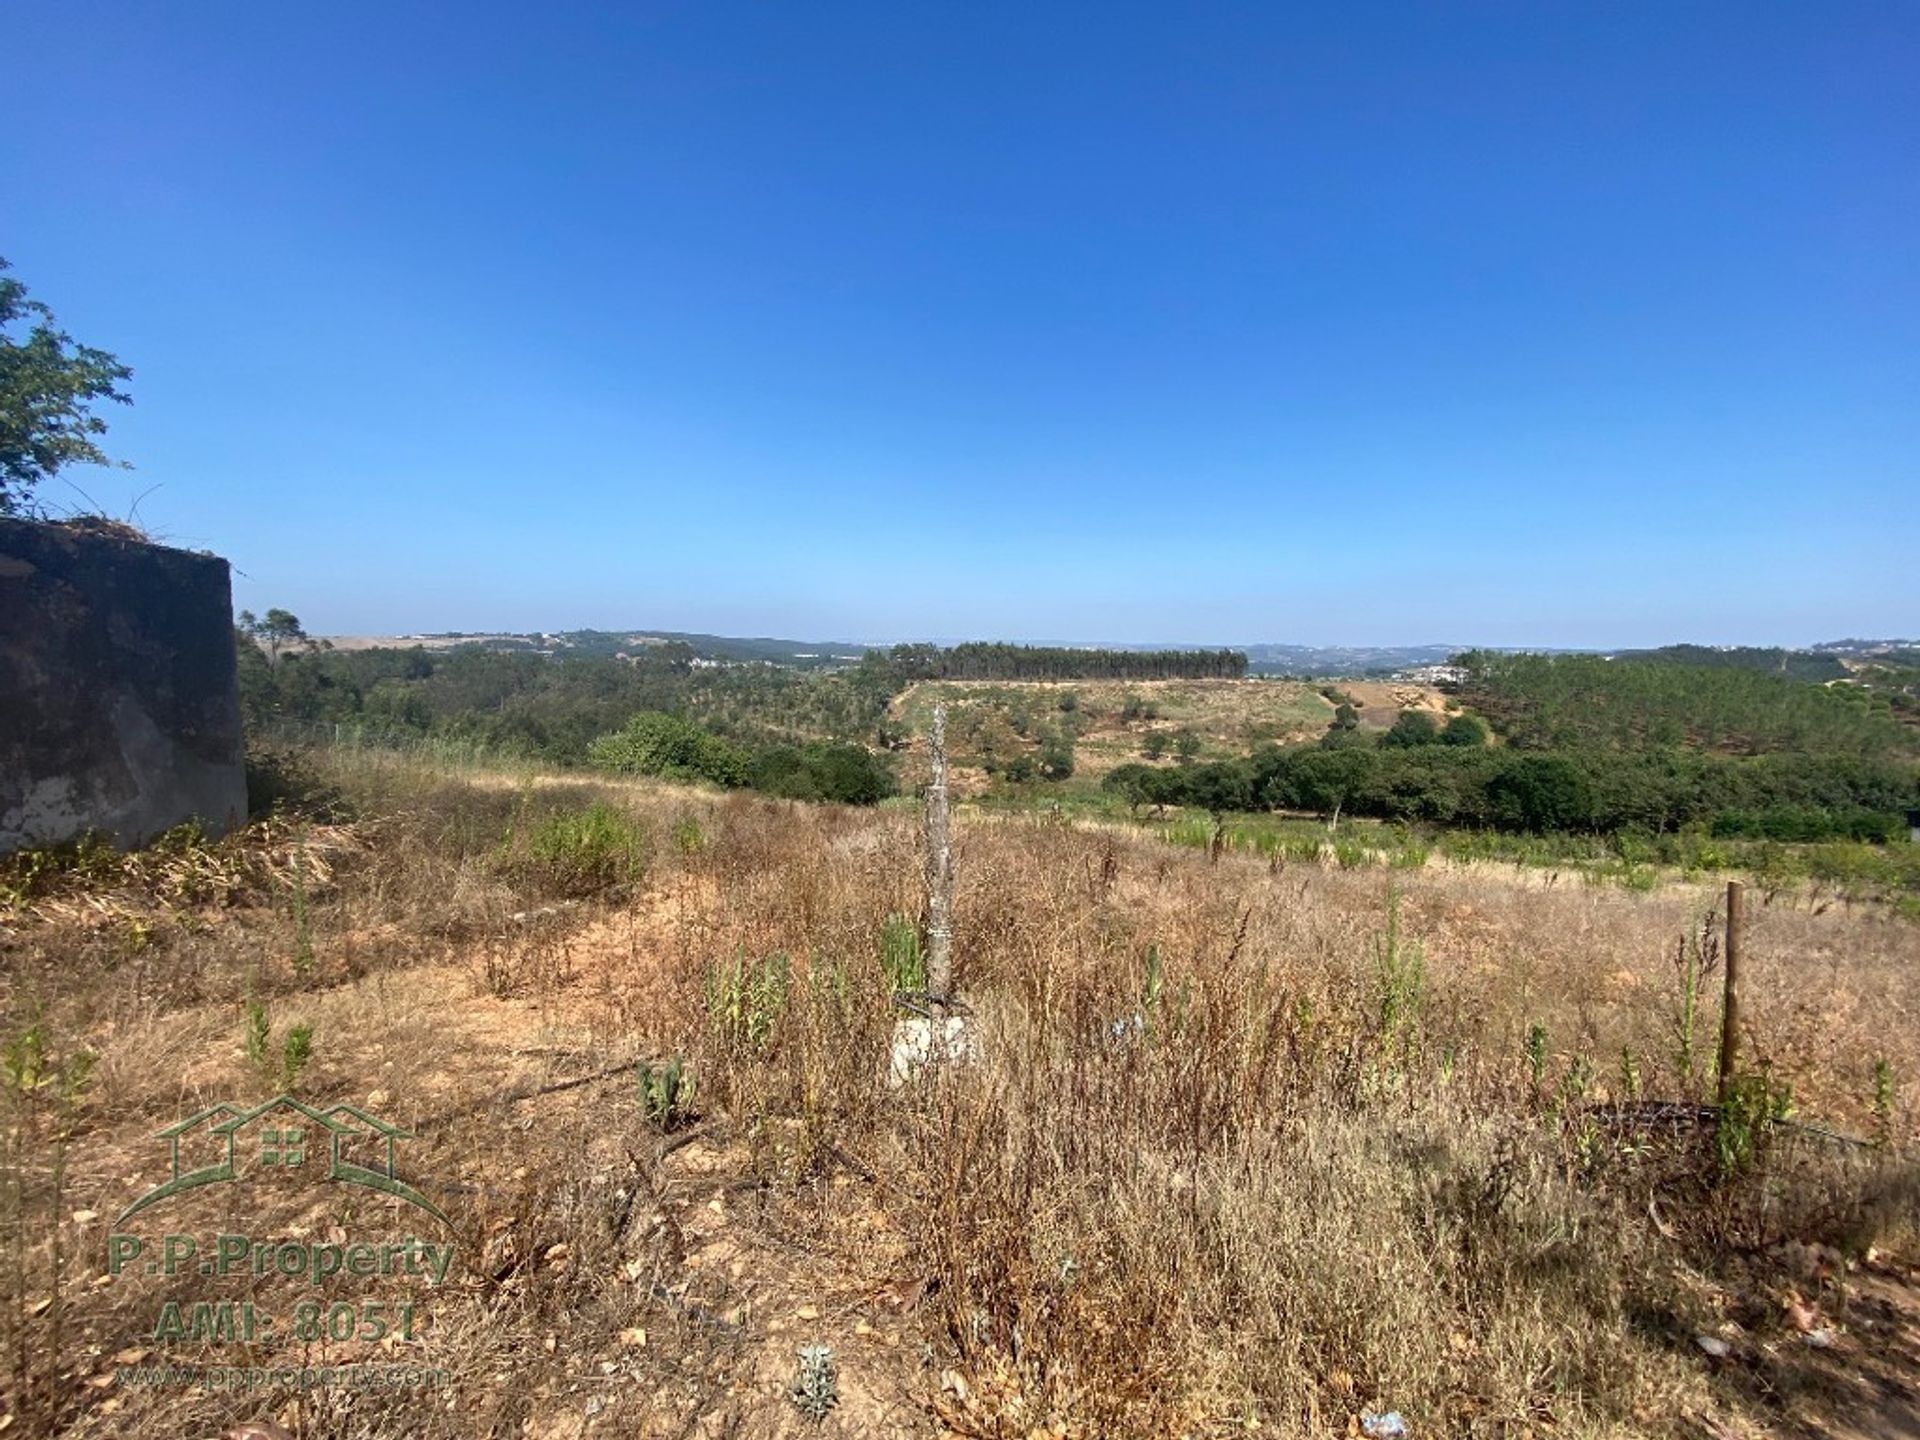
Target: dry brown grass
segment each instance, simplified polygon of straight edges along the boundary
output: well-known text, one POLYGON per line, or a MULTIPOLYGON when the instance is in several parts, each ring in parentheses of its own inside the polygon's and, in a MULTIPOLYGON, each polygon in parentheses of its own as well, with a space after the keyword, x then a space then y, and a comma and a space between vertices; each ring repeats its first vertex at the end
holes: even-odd
MULTIPOLYGON (((982 788, 986 776, 974 765, 974 722, 994 738, 1003 759, 1023 748, 1041 729, 1065 724, 1070 716, 1059 708, 1062 698, 1072 695, 1077 773, 1097 778, 1118 765, 1140 761, 1147 735, 1159 731, 1170 747, 1177 734, 1189 732, 1200 742, 1202 758, 1216 759, 1242 755, 1260 744, 1301 742, 1322 736, 1335 708, 1314 685, 1273 680, 1072 681, 923 681, 910 686, 893 701, 889 714, 909 731, 916 760, 924 746, 934 702, 947 705, 959 743, 955 753, 957 777, 967 791, 982 788), (1018 736, 1006 722, 1015 711, 1026 713, 1034 722, 1027 737, 1018 736), (1129 702, 1150 712, 1127 718, 1129 702)), ((1398 686, 1416 699, 1426 693, 1438 707, 1437 692, 1398 686)))
MULTIPOLYGON (((1911 1384, 1910 1356, 1885 1337, 1908 1301, 1888 1258, 1914 1245, 1911 1176, 1895 1156, 1778 1132, 1761 1165, 1724 1178, 1707 1137, 1604 1128, 1603 1104, 1711 1087, 1678 1065, 1675 947, 1707 917, 1709 892, 1514 886, 1506 876, 1436 868, 1395 874, 1401 973, 1419 945, 1423 986, 1382 981, 1389 885, 1382 873, 1268 863, 1043 822, 962 823, 956 948, 985 1058, 902 1092, 885 1084, 893 1011, 878 952, 885 917, 920 910, 915 819, 638 784, 482 783, 359 755, 333 775, 352 811, 332 827, 282 825, 77 880, 52 879, 4 918, 4 1040, 37 1025, 49 1053, 99 1057, 67 1104, 47 1088, 9 1098, 5 1399, 17 1433, 208 1433, 243 1417, 276 1418, 303 1436, 802 1434, 785 1393, 801 1342, 835 1346, 842 1396, 828 1433, 1005 1435, 1346 1434, 1364 1409, 1399 1408, 1421 1434, 1761 1434, 1850 1421, 1849 1376, 1911 1384), (203 1103, 272 1093, 244 1046, 248 1000, 315 1036, 297 1091, 313 1103, 356 1102, 418 1133, 401 1164, 449 1213, 460 1258, 446 1288, 421 1291, 423 1339, 380 1356, 442 1367, 434 1392, 146 1390, 114 1379, 124 1364, 219 1358, 149 1337, 160 1301, 245 1286, 129 1273, 101 1282, 110 1218, 161 1173, 155 1130, 203 1103), (601 805, 636 842, 637 867, 568 864, 534 838, 601 805), (676 1055, 697 1079, 690 1118, 670 1135, 647 1121, 628 1066, 676 1055), (1808 1347, 1785 1309, 1788 1294, 1837 1326, 1834 1349, 1808 1347), (189 891, 147 875, 181 867, 227 878, 189 891), (1695 1334, 1728 1336, 1730 1358, 1709 1363, 1695 1334), (730 974, 768 980, 727 1004, 730 974)), ((1875 1127, 1873 1061, 1890 1062, 1898 1146, 1911 1149, 1920 1060, 1906 981, 1920 955, 1916 927, 1868 907, 1819 914, 1756 905, 1748 948, 1750 1047, 1808 1118, 1861 1134, 1875 1127)), ((168 1228, 406 1234, 406 1216, 340 1186, 244 1183, 169 1202, 168 1228)), ((254 1363, 336 1363, 379 1351, 355 1345, 257 1346, 254 1363)), ((283 1311, 296 1290, 265 1278, 250 1293, 283 1311)), ((1697 1019, 1702 1054, 1718 1026, 1711 1000, 1697 1019)))

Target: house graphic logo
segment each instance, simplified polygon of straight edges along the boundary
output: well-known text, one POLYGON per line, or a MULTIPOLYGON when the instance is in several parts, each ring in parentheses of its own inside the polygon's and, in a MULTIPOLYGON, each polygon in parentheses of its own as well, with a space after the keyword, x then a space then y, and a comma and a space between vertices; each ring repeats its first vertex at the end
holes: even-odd
POLYGON ((428 1198, 395 1173, 395 1141, 415 1138, 408 1132, 345 1102, 321 1110, 285 1094, 250 1108, 221 1101, 157 1133, 156 1138, 169 1142, 172 1177, 151 1189, 120 1212, 119 1222, 175 1195, 206 1186, 234 1181, 242 1173, 241 1154, 251 1157, 246 1171, 286 1172, 316 1165, 324 1144, 327 1181, 363 1187, 392 1196, 450 1225, 448 1217, 428 1198), (183 1143, 201 1150, 183 1157, 183 1143), (209 1162, 190 1168, 201 1157, 209 1162))

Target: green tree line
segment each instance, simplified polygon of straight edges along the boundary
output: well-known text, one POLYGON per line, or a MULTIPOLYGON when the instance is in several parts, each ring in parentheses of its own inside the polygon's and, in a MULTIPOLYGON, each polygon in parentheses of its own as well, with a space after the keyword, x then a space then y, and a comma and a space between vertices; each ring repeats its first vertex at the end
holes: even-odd
POLYGON ((1793 754, 1741 757, 1669 749, 1628 754, 1497 749, 1442 744, 1361 746, 1316 744, 1262 748, 1244 759, 1177 767, 1123 766, 1109 773, 1102 786, 1133 805, 1191 805, 1213 811, 1292 810, 1530 833, 1706 830, 1714 834, 1803 841, 1831 839, 1891 840, 1905 834, 1904 810, 1920 805, 1920 784, 1911 765, 1846 756, 1793 754))
POLYGON ((747 786, 794 798, 869 803, 893 792, 890 770, 860 742, 878 734, 892 691, 883 678, 857 670, 804 672, 764 664, 695 668, 691 649, 680 645, 653 646, 635 659, 553 657, 488 648, 328 650, 307 639, 294 615, 272 609, 263 621, 246 614, 236 630, 243 718, 251 735, 294 738, 345 731, 379 741, 442 739, 564 767, 589 765, 747 786), (620 751, 612 736, 656 733, 668 721, 684 749, 620 751))
POLYGON ((1821 683, 1848 678, 1851 672, 1839 657, 1828 653, 1757 647, 1713 647, 1689 644, 1677 644, 1649 650, 1622 652, 1614 658, 1622 660, 1690 665, 1698 667, 1750 669, 1802 681, 1821 683))
POLYGON ((1484 716, 1511 745, 1522 749, 1628 751, 1681 747, 1738 755, 1789 751, 1830 756, 1878 757, 1915 754, 1920 735, 1901 723, 1886 696, 1855 684, 1814 684, 1740 665, 1679 663, 1581 655, 1499 654, 1481 651, 1457 657, 1467 674, 1457 687, 1461 699, 1484 716))
POLYGON ((635 659, 553 657, 479 647, 323 651, 277 636, 272 660, 262 640, 249 633, 238 638, 243 719, 254 733, 347 726, 375 736, 452 738, 562 765, 585 764, 591 743, 643 710, 682 714, 711 730, 753 743, 874 740, 894 691, 885 680, 852 667, 836 672, 805 672, 763 664, 695 668, 685 647, 657 646, 635 659))

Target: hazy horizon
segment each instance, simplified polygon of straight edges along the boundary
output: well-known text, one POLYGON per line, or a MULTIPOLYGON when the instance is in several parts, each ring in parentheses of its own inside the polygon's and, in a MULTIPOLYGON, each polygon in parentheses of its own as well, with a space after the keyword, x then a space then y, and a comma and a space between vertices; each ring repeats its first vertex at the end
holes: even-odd
POLYGON ((660 625, 616 625, 404 628, 390 631, 328 631, 306 624, 307 632, 320 639, 396 639, 443 636, 555 636, 584 632, 639 635, 701 635, 736 641, 763 641, 876 648, 918 643, 947 647, 972 642, 1084 648, 1149 649, 1243 649, 1263 647, 1321 650, 1463 650, 1482 647, 1496 650, 1563 651, 1602 653, 1688 644, 1719 648, 1775 648, 1802 650, 1849 641, 1916 644, 1920 641, 1900 634, 1836 634, 1805 641, 1725 642, 1682 636, 1650 644, 1572 645, 1547 642, 1511 643, 1476 636, 1451 641, 1396 639, 1355 641, 1262 637, 1207 637, 1159 638, 940 633, 878 635, 785 633, 767 629, 720 631, 700 626, 660 625))

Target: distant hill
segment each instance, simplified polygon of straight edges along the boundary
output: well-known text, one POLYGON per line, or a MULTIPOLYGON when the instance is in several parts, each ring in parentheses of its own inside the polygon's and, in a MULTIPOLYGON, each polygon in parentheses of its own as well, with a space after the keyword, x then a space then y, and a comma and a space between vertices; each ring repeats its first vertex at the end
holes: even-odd
POLYGON ((696 658, 728 663, 768 663, 805 669, 857 662, 872 646, 847 641, 806 641, 759 637, 730 637, 700 633, 635 629, 614 631, 580 630, 561 632, 441 632, 378 637, 329 637, 336 648, 348 650, 422 647, 431 650, 475 649, 560 656, 609 658, 669 646, 682 646, 696 658))
POLYGON ((608 655, 649 645, 680 644, 692 650, 700 658, 736 662, 761 662, 806 668, 857 662, 870 647, 852 642, 791 640, 768 637, 729 637, 703 633, 638 630, 610 632, 589 630, 566 632, 557 637, 577 653, 608 655))
POLYGON ((1899 665, 1920 665, 1920 640, 1908 639, 1866 640, 1860 639, 1845 639, 1817 644, 1811 647, 1812 652, 1833 655, 1849 659, 1871 661, 1899 665))
MULTIPOLYGON (((498 651, 577 656, 612 656, 670 644, 684 646, 701 659, 735 663, 762 662, 805 669, 855 663, 868 652, 892 648, 889 643, 793 640, 769 637, 738 637, 637 628, 620 630, 579 630, 560 632, 446 632, 383 637, 330 637, 339 649, 424 647, 435 651, 469 647, 498 651)), ((1255 644, 1231 647, 1248 655, 1248 674, 1336 678, 1378 677, 1411 668, 1441 664, 1464 647, 1445 644, 1368 647, 1328 647, 1288 644, 1255 644)), ((1148 642, 1063 644, 1054 648, 1146 652, 1165 648, 1148 642)))
MULTIPOLYGON (((828 668, 855 663, 870 652, 891 649, 891 643, 748 637, 634 628, 553 632, 446 632, 379 637, 330 637, 341 650, 422 647, 433 651, 466 648, 575 657, 631 655, 656 647, 681 646, 695 658, 722 663, 764 663, 803 669, 828 668)), ((1691 666, 1747 669, 1820 684, 1861 675, 1863 667, 1920 667, 1920 641, 1843 639, 1801 649, 1683 644, 1611 652, 1538 646, 1530 654, 1612 654, 1615 658, 1691 666)), ((1335 646, 1261 642, 1232 646, 1247 656, 1249 675, 1336 679, 1379 677, 1444 665, 1469 647, 1458 644, 1335 646)), ((1121 641, 1092 644, 1065 643, 1054 648, 1144 652, 1164 648, 1150 643, 1121 641)), ((1483 647, 1483 653, 1517 653, 1502 647, 1483 647)))

